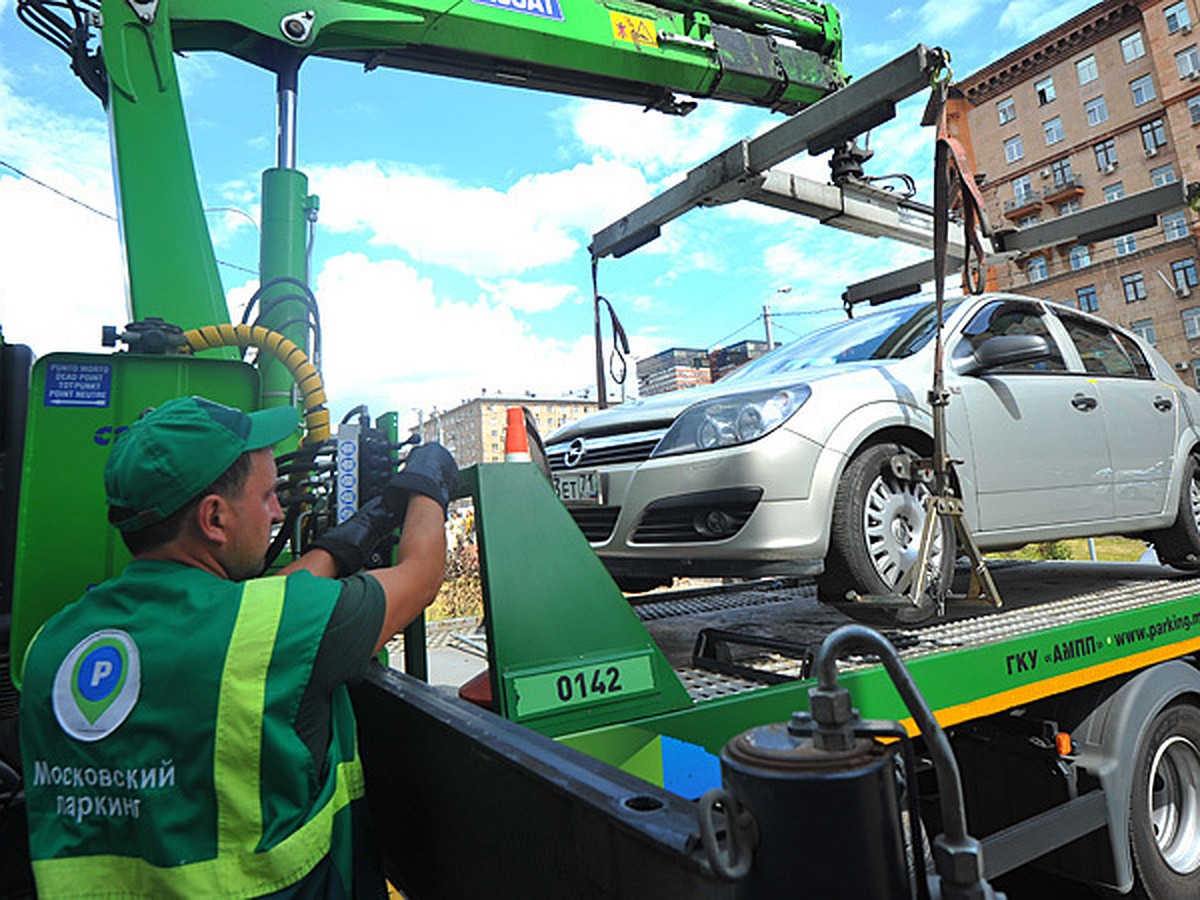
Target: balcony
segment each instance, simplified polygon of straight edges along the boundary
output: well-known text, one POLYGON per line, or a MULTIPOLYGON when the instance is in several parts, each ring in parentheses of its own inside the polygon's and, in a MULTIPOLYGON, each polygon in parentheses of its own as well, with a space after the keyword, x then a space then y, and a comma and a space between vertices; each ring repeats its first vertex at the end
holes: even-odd
POLYGON ((1045 203, 1061 203, 1082 196, 1085 190, 1081 176, 1072 176, 1064 179, 1058 179, 1043 191, 1043 195, 1045 203))
POLYGON ((1003 200, 1003 214, 1010 219, 1017 220, 1038 212, 1043 202, 1041 194, 1034 190, 1019 192, 1012 200, 1003 200))

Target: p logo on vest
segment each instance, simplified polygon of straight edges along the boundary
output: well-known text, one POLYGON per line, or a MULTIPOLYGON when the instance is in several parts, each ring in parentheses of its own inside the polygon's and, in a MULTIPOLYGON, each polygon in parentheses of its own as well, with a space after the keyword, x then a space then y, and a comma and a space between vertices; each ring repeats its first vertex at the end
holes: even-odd
POLYGON ((57 720, 65 733, 80 741, 93 742, 108 736, 120 726, 135 706, 140 690, 140 660, 137 646, 130 635, 121 630, 105 629, 91 634, 76 644, 63 660, 56 673, 52 695, 53 707, 57 720))

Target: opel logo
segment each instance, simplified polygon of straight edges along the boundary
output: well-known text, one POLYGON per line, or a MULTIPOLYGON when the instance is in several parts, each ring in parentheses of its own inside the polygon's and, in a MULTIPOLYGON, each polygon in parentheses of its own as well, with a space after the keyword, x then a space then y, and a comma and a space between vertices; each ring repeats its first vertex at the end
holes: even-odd
POLYGON ((564 454, 564 465, 568 467, 575 467, 581 462, 586 452, 583 438, 575 438, 568 446, 564 454))

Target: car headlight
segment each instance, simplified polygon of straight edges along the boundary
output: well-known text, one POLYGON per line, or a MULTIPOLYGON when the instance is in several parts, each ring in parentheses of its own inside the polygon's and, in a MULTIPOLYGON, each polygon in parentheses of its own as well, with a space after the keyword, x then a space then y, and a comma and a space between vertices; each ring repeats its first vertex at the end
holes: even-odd
POLYGON ((781 389, 777 388, 740 393, 698 403, 681 413, 650 456, 657 457, 714 449, 748 443, 774 431, 801 407, 812 393, 807 385, 801 384, 781 389))

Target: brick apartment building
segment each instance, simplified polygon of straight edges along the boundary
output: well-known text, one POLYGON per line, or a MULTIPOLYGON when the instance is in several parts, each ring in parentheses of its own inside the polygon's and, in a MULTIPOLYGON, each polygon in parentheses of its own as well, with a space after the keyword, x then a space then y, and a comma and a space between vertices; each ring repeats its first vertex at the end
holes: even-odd
MULTIPOLYGON (((951 130, 964 142, 981 185, 993 227, 1026 225, 1062 216, 1171 181, 1200 182, 1200 32, 1197 0, 1160 1, 1106 0, 955 84, 949 111, 951 130)), ((1200 291, 1197 272, 1196 215, 1183 206, 1161 215, 1155 227, 1088 244, 1071 242, 1018 257, 997 266, 998 288, 1066 302, 1130 328, 1153 342, 1187 382, 1200 385, 1200 291)))
POLYGON ((563 426, 575 421, 598 408, 596 402, 569 398, 546 399, 525 397, 484 396, 467 401, 450 410, 432 412, 413 432, 419 432, 423 441, 435 440, 444 444, 454 453, 457 463, 462 466, 485 462, 501 462, 504 458, 508 406, 523 406, 532 412, 540 435, 544 438, 563 426))

